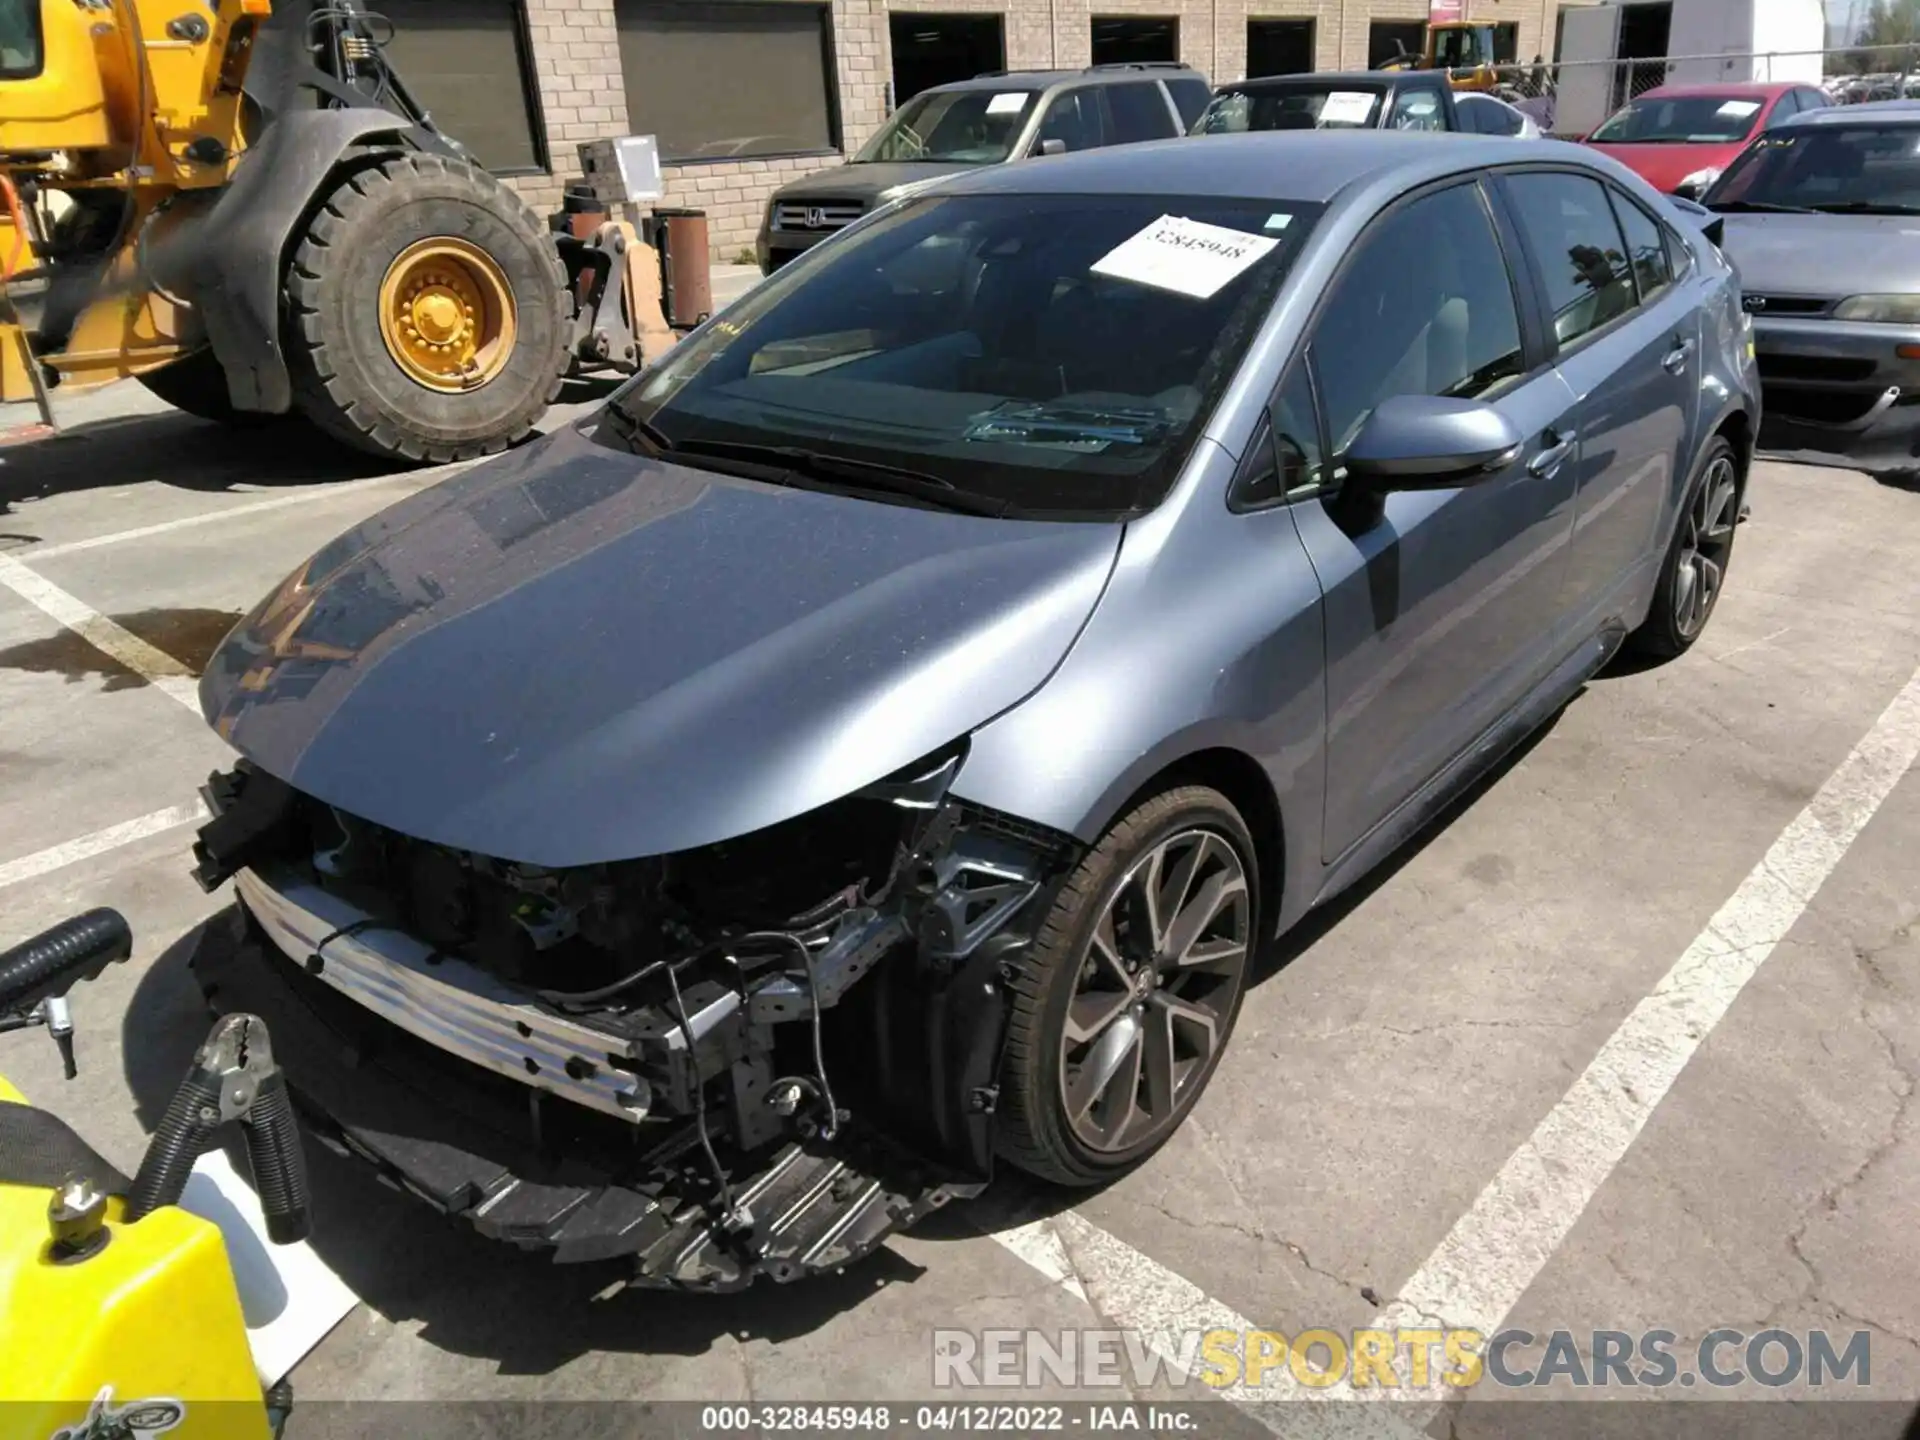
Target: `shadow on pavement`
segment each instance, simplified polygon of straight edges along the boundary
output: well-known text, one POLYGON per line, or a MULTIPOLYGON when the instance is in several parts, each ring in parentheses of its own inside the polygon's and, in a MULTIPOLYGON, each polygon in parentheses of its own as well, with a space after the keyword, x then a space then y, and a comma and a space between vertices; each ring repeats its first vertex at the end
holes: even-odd
MULTIPOLYGON (((0 670, 61 675, 73 682, 100 679, 102 694, 143 686, 148 681, 79 634, 64 627, 52 635, 0 648, 0 670)), ((244 612, 204 608, 160 608, 110 615, 110 620, 182 664, 192 676, 200 675, 213 652, 241 617, 244 612)))
POLYGON ((12 504, 103 487, 152 481, 179 488, 205 492, 225 491, 237 484, 288 486, 370 476, 401 468, 343 447, 295 417, 254 428, 231 429, 172 410, 118 417, 74 425, 55 438, 0 453, 0 515, 12 504))
MULTIPOLYGON (((886 1248, 844 1273, 782 1286, 763 1281, 738 1294, 706 1296, 632 1290, 595 1298, 627 1273, 616 1263, 564 1267, 489 1239, 376 1181, 370 1169, 337 1156, 309 1138, 305 1146, 313 1190, 314 1247, 362 1301, 389 1321, 417 1326, 419 1339, 444 1351, 493 1361, 503 1375, 542 1375, 591 1352, 697 1355, 725 1336, 779 1341, 810 1332, 889 1285, 913 1282, 924 1271, 886 1248)), ((186 965, 201 932, 195 926, 149 966, 127 1008, 122 1037, 123 1067, 142 1127, 151 1133, 213 1020, 186 965)), ((239 1173, 248 1173, 242 1146, 229 1148, 239 1173)))

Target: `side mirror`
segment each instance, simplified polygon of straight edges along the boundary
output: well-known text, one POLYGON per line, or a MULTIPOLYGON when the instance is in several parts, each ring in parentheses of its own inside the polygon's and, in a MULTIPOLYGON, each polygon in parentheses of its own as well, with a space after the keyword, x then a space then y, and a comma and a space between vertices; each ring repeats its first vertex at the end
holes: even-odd
POLYGON ((1525 439, 1503 412, 1481 401, 1403 394, 1383 401, 1372 413, 1346 451, 1344 462, 1348 474, 1376 491, 1452 488, 1492 475, 1516 459, 1525 439))
POLYGON ((1047 138, 1040 141, 1037 148, 1037 154, 1044 156, 1049 156, 1063 154, 1068 150, 1065 140, 1058 138, 1047 138))

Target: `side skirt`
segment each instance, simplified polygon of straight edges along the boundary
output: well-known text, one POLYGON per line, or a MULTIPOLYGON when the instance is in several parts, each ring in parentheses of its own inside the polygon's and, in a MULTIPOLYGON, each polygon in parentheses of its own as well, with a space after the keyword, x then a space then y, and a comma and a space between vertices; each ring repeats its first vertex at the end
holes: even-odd
POLYGON ((1521 701, 1497 720, 1468 747, 1329 866, 1313 905, 1324 903, 1355 882, 1435 819, 1456 797, 1491 770, 1520 743, 1566 705, 1590 677, 1601 669, 1618 651, 1628 634, 1626 626, 1617 618, 1608 621, 1548 673, 1521 701))

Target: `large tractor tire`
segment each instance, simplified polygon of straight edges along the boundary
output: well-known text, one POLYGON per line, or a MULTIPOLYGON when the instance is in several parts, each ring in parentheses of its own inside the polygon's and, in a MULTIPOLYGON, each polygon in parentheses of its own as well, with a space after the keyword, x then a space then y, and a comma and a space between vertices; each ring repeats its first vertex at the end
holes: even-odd
POLYGON ((297 408, 325 431, 365 452, 424 463, 444 463, 499 451, 527 435, 557 394, 568 365, 570 306, 558 251, 525 204, 482 169, 434 155, 405 153, 353 172, 322 202, 296 246, 286 285, 293 306, 287 347, 297 408))

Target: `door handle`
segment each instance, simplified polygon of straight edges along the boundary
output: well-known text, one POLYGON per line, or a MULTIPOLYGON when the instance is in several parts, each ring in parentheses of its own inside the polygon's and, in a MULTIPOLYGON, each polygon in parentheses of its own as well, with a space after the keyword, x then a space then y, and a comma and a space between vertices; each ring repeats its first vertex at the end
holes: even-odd
POLYGON ((1540 478, 1549 478, 1556 473, 1572 451, 1577 437, 1573 432, 1550 429, 1542 437, 1549 443, 1527 462, 1528 474, 1540 478))
POLYGON ((1676 375, 1683 373, 1694 347, 1694 342, 1688 338, 1678 338, 1672 348, 1663 358, 1662 365, 1670 373, 1676 375))

